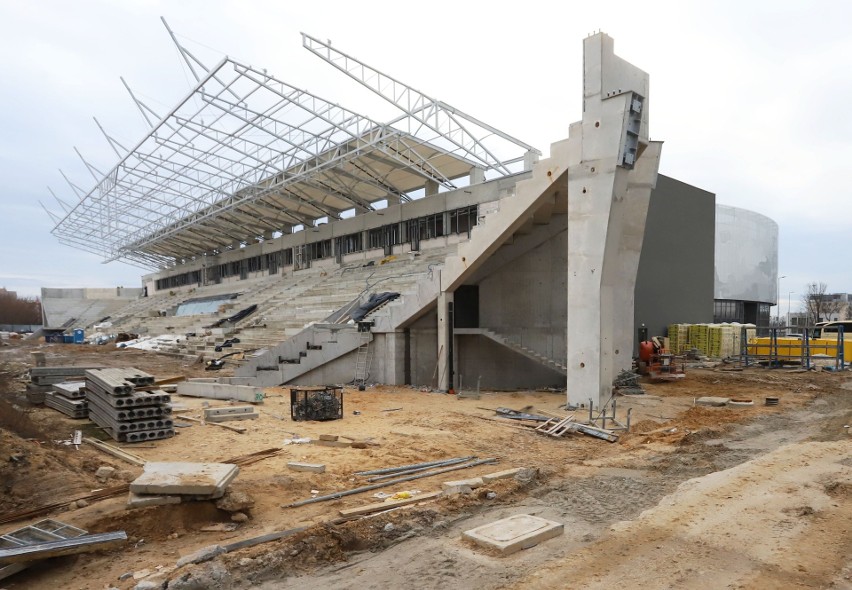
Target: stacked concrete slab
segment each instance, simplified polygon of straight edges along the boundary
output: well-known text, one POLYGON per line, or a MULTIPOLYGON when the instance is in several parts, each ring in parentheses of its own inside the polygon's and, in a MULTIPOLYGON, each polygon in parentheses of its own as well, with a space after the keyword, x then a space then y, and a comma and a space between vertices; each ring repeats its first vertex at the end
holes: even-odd
POLYGON ((154 387, 154 377, 134 368, 102 369, 86 371, 86 387, 85 392, 88 405, 90 419, 110 433, 115 440, 123 442, 136 442, 172 437, 175 433, 171 416, 170 395, 154 387))
POLYGON ((69 381, 53 384, 52 391, 44 392, 44 404, 72 418, 79 419, 83 419, 88 417, 88 406, 85 396, 85 383, 82 381, 69 381))
POLYGON ((174 504, 185 501, 218 499, 223 496, 227 488, 240 471, 237 465, 221 463, 155 462, 149 462, 145 464, 143 473, 130 484, 128 503, 128 508, 138 508, 157 505, 174 504))

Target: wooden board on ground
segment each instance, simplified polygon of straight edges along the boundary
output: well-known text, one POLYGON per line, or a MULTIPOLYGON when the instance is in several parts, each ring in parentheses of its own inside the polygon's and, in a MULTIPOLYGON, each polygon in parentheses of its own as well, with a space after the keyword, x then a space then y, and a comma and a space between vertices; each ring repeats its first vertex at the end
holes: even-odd
POLYGON ((351 509, 344 509, 340 510, 340 516, 347 517, 358 516, 402 506, 413 504, 423 501, 434 499, 441 496, 444 493, 441 491, 437 491, 415 496, 407 499, 389 502, 379 502, 351 509))

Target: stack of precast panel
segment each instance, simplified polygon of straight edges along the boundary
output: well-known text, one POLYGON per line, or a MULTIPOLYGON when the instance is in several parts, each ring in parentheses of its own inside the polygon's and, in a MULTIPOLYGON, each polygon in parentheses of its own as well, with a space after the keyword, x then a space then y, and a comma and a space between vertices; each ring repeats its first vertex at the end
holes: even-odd
POLYGON ((57 383, 52 386, 52 391, 44 392, 44 404, 72 418, 78 419, 87 418, 88 416, 87 402, 85 398, 85 383, 81 381, 77 382, 65 382, 57 383))
POLYGON ((154 387, 154 377, 133 368, 91 370, 86 372, 86 397, 88 404, 90 419, 110 433, 115 440, 123 442, 138 442, 175 436, 171 416, 170 395, 154 387))

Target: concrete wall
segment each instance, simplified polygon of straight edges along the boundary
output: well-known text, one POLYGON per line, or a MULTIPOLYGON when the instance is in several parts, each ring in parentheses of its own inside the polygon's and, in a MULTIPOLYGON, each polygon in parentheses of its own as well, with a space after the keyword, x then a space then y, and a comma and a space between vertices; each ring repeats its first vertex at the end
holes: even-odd
MULTIPOLYGON (((656 189, 652 191, 635 292, 635 321, 634 334, 643 323, 649 329, 649 336, 666 335, 666 327, 672 323, 692 323, 713 322, 715 199, 714 194, 659 174, 656 189)), ((638 347, 634 337, 634 355, 638 347)))
POLYGON ((761 214, 741 208, 722 205, 716 205, 715 257, 716 261, 714 294, 716 299, 738 300, 776 304, 778 300, 777 290, 778 264, 778 226, 776 222, 761 214))
MULTIPOLYGON (((567 238, 565 228, 565 215, 553 217, 551 223, 562 226, 562 230, 548 240, 516 258, 480 281, 480 326, 509 337, 516 342, 552 359, 563 359, 565 355, 565 330, 567 303, 566 278, 567 238)), ((512 249, 515 244, 502 248, 512 249)), ((542 227, 535 231, 545 231, 542 227)))

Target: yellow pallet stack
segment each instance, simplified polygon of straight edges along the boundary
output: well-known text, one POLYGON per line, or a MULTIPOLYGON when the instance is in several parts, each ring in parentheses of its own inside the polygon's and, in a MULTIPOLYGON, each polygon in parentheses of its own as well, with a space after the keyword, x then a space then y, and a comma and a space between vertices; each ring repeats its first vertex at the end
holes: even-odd
POLYGON ((707 326, 707 345, 705 355, 716 358, 721 357, 721 351, 723 344, 723 329, 721 325, 717 324, 711 324, 707 326))
POLYGON ((667 334, 668 333, 670 351, 675 354, 683 354, 689 347, 688 333, 689 329, 689 324, 672 324, 668 326, 667 334))
POLYGON ((709 345, 708 338, 708 324, 693 324, 689 326, 688 332, 689 344, 690 348, 694 348, 706 355, 708 352, 709 345))

